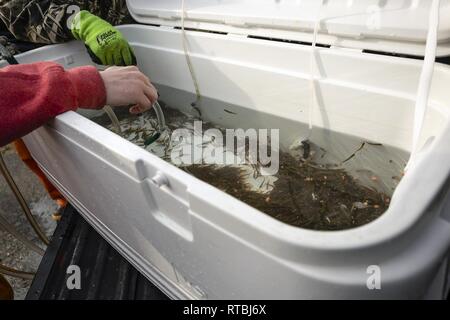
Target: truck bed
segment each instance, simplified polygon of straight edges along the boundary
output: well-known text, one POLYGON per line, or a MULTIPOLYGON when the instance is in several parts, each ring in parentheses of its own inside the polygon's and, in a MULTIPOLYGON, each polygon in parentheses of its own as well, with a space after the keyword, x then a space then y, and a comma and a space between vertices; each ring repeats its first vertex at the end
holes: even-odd
POLYGON ((168 299, 165 295, 134 268, 91 227, 72 206, 68 205, 65 210, 42 260, 26 298, 28 300, 44 300, 53 299, 72 300, 97 299, 108 300, 112 299, 129 300, 163 300, 168 299), (69 276, 66 272, 69 265, 79 265, 81 276, 81 289, 68 289, 66 283, 69 276))

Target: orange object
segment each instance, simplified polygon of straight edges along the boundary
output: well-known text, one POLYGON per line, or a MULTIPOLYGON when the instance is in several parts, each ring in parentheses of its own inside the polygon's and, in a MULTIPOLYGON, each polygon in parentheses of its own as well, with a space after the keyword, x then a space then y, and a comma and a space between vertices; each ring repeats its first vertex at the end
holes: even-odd
POLYGON ((52 214, 52 220, 53 220, 57 222, 61 220, 61 216, 62 217, 60 212, 58 211, 52 214))
POLYGON ((47 178, 35 161, 32 157, 29 151, 21 138, 14 141, 14 145, 18 154, 21 159, 27 166, 39 179, 42 183, 45 188, 52 199, 56 201, 59 207, 65 207, 67 204, 67 200, 63 196, 53 185, 47 178))
POLYGON ((14 298, 14 293, 12 288, 8 281, 0 274, 0 300, 13 300, 14 298))

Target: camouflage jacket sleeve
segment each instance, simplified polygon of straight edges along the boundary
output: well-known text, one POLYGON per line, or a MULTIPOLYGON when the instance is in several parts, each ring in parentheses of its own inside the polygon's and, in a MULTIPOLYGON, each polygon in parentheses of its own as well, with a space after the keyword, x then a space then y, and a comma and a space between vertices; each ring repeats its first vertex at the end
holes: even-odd
POLYGON ((74 0, 70 1, 62 0, 0 0, 0 19, 3 23, 8 31, 18 40, 36 43, 49 44, 63 42, 74 38, 69 28, 71 20, 78 11, 82 10, 87 10, 115 25, 127 23, 132 23, 133 21, 127 9, 125 0, 74 0))

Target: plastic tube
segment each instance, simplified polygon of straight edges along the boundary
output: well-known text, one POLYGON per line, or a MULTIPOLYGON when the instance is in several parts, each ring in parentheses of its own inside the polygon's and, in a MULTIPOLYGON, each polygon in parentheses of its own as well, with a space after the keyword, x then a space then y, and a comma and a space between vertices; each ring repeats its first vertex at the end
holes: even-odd
POLYGON ((35 232, 39 238, 43 243, 47 245, 49 244, 49 240, 46 235, 44 231, 42 230, 32 214, 24 198, 15 182, 10 173, 7 167, 1 154, 0 155, 0 171, 5 178, 6 181, 19 203, 21 207, 24 212, 27 219, 35 232))
POLYGON ((153 105, 153 109, 154 109, 156 114, 158 125, 158 127, 155 133, 144 141, 144 145, 147 146, 159 139, 163 132, 167 130, 167 128, 164 115, 161 107, 158 102, 157 100, 153 105))
POLYGON ((166 124, 164 115, 161 107, 158 102, 159 101, 156 101, 153 106, 153 108, 155 111, 157 117, 158 123, 158 130, 160 131, 164 131, 162 130, 166 129, 166 124))
POLYGON ((12 225, 4 218, 0 215, 0 227, 3 227, 3 229, 12 235, 20 241, 29 249, 41 255, 45 254, 44 253, 44 250, 26 238, 12 225))
POLYGON ((122 131, 119 120, 118 119, 112 108, 108 105, 104 105, 103 109, 110 119, 112 123, 112 124, 117 132, 117 133, 121 134, 122 132, 122 131))
POLYGON ((5 275, 23 279, 32 280, 33 279, 35 274, 31 272, 27 272, 19 270, 14 269, 0 264, 0 273, 4 274, 5 275))
POLYGON ((414 122, 411 155, 404 171, 408 170, 416 155, 419 141, 425 118, 428 105, 429 94, 431 86, 437 47, 437 38, 439 26, 439 22, 440 0, 433 0, 431 4, 429 19, 429 24, 425 52, 424 61, 420 77, 415 107, 414 122))

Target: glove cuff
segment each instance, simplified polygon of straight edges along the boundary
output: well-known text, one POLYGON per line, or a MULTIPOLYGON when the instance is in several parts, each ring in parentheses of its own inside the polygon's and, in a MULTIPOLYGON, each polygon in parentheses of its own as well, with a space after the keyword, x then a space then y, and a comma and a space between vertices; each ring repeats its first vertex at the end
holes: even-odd
POLYGON ((71 22, 71 31, 75 38, 75 39, 79 40, 86 41, 89 33, 94 31, 95 22, 100 20, 98 17, 85 10, 81 10, 81 11, 77 13, 74 17, 71 22))
POLYGON ((70 29, 75 39, 79 40, 81 39, 79 35, 80 33, 80 17, 81 11, 74 16, 71 22, 70 29))

